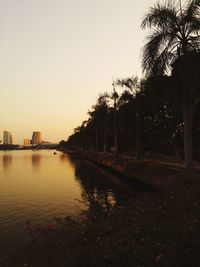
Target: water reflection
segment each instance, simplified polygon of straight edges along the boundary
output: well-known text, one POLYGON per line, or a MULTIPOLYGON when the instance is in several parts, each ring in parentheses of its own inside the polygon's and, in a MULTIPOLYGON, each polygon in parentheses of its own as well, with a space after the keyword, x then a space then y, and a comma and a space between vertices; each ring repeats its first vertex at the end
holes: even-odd
POLYGON ((4 171, 10 168, 12 163, 12 155, 10 154, 3 154, 3 158, 2 163, 3 161, 3 167, 4 171))
POLYGON ((122 185, 124 184, 117 179, 117 178, 113 176, 103 172, 93 165, 81 159, 76 159, 70 158, 75 166, 75 177, 77 181, 81 184, 82 192, 82 198, 86 203, 88 207, 88 213, 93 215, 98 213, 102 213, 111 209, 114 205, 119 204, 125 199, 135 196, 136 193, 134 189, 130 187, 126 184, 125 188, 118 186, 119 184, 122 185), (111 181, 112 178, 116 179, 116 186, 111 181), (127 185, 129 189, 127 191, 127 185), (123 190, 124 188, 126 191, 126 192, 123 190))
POLYGON ((119 204, 125 199, 135 197, 135 192, 132 187, 125 185, 121 182, 116 177, 109 175, 93 165, 84 160, 73 155, 64 155, 58 152, 56 156, 50 151, 45 150, 37 151, 14 151, 6 153, 0 151, 0 242, 0 246, 4 247, 13 245, 14 246, 19 242, 26 240, 26 234, 24 230, 24 222, 30 220, 38 224, 42 224, 55 216, 80 215, 80 210, 88 210, 89 215, 99 214, 111 209, 115 204, 119 204), (1 178, 1 171, 9 168, 9 172, 4 173, 1 178), (81 201, 77 210, 77 199, 81 201), (11 178, 13 179, 1 179, 2 177, 11 178))
POLYGON ((40 169, 41 165, 41 160, 42 158, 40 154, 34 154, 33 152, 32 157, 32 165, 34 170, 36 170, 40 169))

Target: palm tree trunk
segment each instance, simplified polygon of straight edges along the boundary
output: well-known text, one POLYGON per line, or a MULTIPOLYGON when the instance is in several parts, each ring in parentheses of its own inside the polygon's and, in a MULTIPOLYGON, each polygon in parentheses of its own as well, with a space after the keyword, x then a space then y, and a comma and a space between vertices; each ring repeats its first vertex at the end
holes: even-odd
POLYGON ((184 147, 185 161, 186 167, 187 169, 191 169, 193 166, 193 162, 192 143, 192 126, 193 116, 192 97, 192 93, 183 83, 183 110, 184 128, 184 147))
POLYGON ((136 159, 139 160, 141 159, 141 152, 140 137, 140 121, 139 106, 137 92, 136 95, 136 159))
POLYGON ((94 151, 95 151, 95 133, 93 133, 93 136, 91 138, 91 150, 94 151))
POLYGON ((95 142, 95 150, 98 151, 98 130, 96 129, 95 142))
POLYGON ((103 150, 105 154, 107 151, 107 136, 106 125, 104 125, 104 145, 103 150))
POLYGON ((116 105, 116 101, 114 104, 114 144, 115 152, 115 156, 117 156, 119 152, 118 141, 117 125, 117 114, 116 105))

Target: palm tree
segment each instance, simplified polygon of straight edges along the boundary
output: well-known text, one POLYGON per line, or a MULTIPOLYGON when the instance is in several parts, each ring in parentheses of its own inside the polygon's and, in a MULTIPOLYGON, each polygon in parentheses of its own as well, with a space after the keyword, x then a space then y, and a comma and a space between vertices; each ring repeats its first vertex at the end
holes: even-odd
POLYGON ((108 105, 109 97, 108 93, 104 92, 103 94, 99 94, 99 96, 95 105, 92 106, 92 110, 88 112, 88 114, 90 117, 90 124, 92 124, 94 129, 95 143, 95 150, 98 151, 99 149, 100 142, 100 138, 103 131, 103 148, 104 154, 107 150, 107 129, 108 125, 107 120, 108 122, 108 113, 109 107, 108 105))
POLYGON ((113 106, 114 110, 113 126, 114 128, 114 147, 115 151, 114 152, 116 157, 119 153, 119 150, 118 137, 117 120, 117 105, 118 105, 117 101, 119 97, 118 93, 117 93, 115 88, 115 84, 114 80, 112 84, 113 88, 113 91, 110 97, 113 100, 114 104, 113 106))
POLYGON ((99 111, 99 114, 101 122, 100 124, 103 125, 103 152, 106 153, 107 151, 107 135, 108 129, 107 131, 108 125, 108 118, 109 104, 108 105, 109 98, 109 94, 107 92, 103 92, 105 93, 99 94, 99 99, 98 97, 97 103, 99 111))
POLYGON ((135 97, 136 105, 136 114, 135 112, 136 118, 136 126, 135 124, 136 130, 136 157, 139 161, 141 158, 141 154, 140 137, 140 117, 139 110, 138 95, 140 88, 139 90, 139 85, 138 78, 135 76, 132 77, 123 79, 118 79, 117 84, 118 85, 127 87, 135 97))
MULTIPOLYGON (((141 25, 142 29, 149 28, 152 30, 150 35, 147 37, 147 41, 143 49, 143 55, 142 66, 147 75, 147 76, 163 74, 164 73, 168 73, 171 67, 172 63, 183 58, 190 52, 199 50, 200 44, 200 0, 188 0, 183 7, 180 0, 177 6, 174 1, 170 1, 163 3, 158 3, 153 7, 150 8, 143 20, 141 25)), ((192 147, 192 91, 185 79, 185 75, 183 65, 179 63, 179 74, 181 77, 181 83, 183 106, 182 104, 184 124, 184 147, 186 167, 191 169, 193 164, 192 147)))

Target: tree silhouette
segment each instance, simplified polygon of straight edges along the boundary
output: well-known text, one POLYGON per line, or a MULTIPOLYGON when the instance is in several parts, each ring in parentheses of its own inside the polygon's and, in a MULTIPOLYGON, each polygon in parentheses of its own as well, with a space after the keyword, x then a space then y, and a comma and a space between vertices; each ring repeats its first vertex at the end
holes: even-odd
MULTIPOLYGON (((191 52, 192 51, 199 51, 200 39, 199 33, 200 31, 200 0, 194 0, 186 2, 184 8, 179 0, 180 5, 176 5, 175 2, 169 1, 162 4, 158 3, 153 7, 151 7, 142 22, 141 26, 143 29, 147 28, 151 28, 151 34, 147 37, 147 41, 143 49, 143 58, 142 63, 143 69, 148 76, 157 75, 168 72, 172 63, 191 52)), ((185 79, 185 74, 182 66, 184 63, 179 65, 179 72, 181 77, 181 81, 180 85, 182 90, 184 127, 184 144, 186 167, 188 168, 192 168, 192 107, 192 91, 185 79)))
POLYGON ((123 87, 124 86, 129 89, 134 96, 135 97, 136 107, 135 115, 136 117, 136 126, 135 124, 136 132, 136 157, 139 161, 141 158, 141 153, 140 136, 140 115, 139 110, 138 95, 140 90, 139 87, 140 87, 138 79, 136 76, 133 76, 133 77, 122 79, 118 79, 117 84, 123 87))

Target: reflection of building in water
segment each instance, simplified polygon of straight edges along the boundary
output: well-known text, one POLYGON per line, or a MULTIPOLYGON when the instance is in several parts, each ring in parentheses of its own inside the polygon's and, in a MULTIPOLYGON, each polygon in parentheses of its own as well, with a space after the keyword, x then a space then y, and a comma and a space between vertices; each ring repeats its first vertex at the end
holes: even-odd
POLYGON ((13 144, 13 138, 10 132, 9 132, 5 130, 3 132, 3 144, 13 144))
POLYGON ((41 132, 35 131, 34 133, 33 131, 32 138, 32 142, 33 146, 35 144, 41 144, 42 140, 42 136, 41 132))
POLYGON ((34 169, 36 169, 40 168, 41 162, 41 155, 39 154, 32 154, 32 165, 34 169))
POLYGON ((4 154, 3 157, 3 169, 5 170, 9 169, 12 163, 12 155, 11 154, 7 155, 9 154, 4 154))

